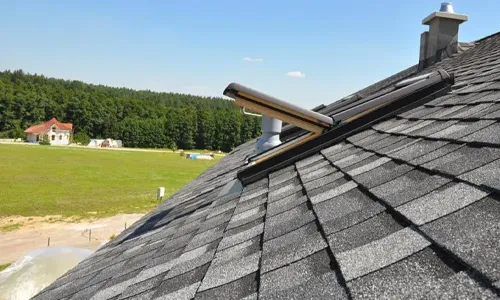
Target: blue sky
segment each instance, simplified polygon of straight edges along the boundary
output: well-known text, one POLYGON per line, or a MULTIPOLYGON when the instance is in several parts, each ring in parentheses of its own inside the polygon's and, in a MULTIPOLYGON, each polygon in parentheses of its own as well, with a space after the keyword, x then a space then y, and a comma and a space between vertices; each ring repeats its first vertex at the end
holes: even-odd
MULTIPOLYGON (((377 1, 292 1, 190 1, 38 1, 3 1, 0 11, 0 26, 2 30, 0 52, 0 69, 19 69, 52 77, 77 80, 115 86, 206 95, 220 95, 227 84, 235 81, 306 107, 312 107, 322 103, 327 104, 418 62, 420 33, 428 27, 421 24, 422 19, 432 12, 439 9, 441 1, 420 0, 416 1, 397 0, 377 1)), ((469 1, 457 0, 452 2, 456 12, 468 14, 469 21, 461 25, 459 40, 472 41, 500 30, 500 0, 469 1)))

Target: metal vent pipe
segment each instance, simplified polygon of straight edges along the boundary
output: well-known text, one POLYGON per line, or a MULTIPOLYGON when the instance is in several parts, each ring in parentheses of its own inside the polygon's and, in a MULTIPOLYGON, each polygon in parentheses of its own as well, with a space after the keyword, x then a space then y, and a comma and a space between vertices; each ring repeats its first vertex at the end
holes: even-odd
POLYGON ((260 153, 281 144, 280 137, 282 126, 282 121, 280 120, 263 115, 262 118, 262 134, 259 138, 256 145, 256 153, 260 153))

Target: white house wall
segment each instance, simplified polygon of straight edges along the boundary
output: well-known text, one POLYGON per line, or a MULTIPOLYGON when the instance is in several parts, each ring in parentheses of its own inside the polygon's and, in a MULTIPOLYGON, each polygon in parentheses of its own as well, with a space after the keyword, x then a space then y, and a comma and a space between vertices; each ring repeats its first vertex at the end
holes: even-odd
POLYGON ((35 134, 28 134, 27 137, 27 141, 31 143, 36 143, 37 141, 37 135, 35 134))
POLYGON ((70 143, 70 131, 58 130, 54 131, 56 132, 51 132, 51 130, 48 134, 51 145, 69 145, 70 143), (54 140, 52 140, 52 136, 54 136, 54 140), (61 136, 61 140, 60 138, 61 136))

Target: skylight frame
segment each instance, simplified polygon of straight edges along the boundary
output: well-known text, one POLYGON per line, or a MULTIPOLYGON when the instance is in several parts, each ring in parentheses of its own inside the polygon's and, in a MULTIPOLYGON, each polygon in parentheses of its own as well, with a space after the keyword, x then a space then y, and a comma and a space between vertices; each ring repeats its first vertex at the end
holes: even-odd
POLYGON ((341 141, 351 135, 366 129, 373 124, 413 108, 424 104, 446 93, 451 91, 451 87, 454 83, 454 76, 441 69, 430 74, 427 79, 420 80, 361 104, 347 111, 344 111, 332 117, 336 126, 332 129, 286 151, 282 151, 265 160, 239 171, 237 174, 238 179, 245 185, 259 180, 265 177, 271 172, 279 170, 292 164, 299 160, 314 154, 325 148, 341 141))
POLYGON ((286 151, 294 147, 304 143, 319 136, 319 134, 312 132, 305 132, 296 136, 285 141, 280 144, 263 152, 249 157, 246 163, 253 164, 259 163, 265 160, 275 156, 282 152, 286 151))
POLYGON ((306 109, 285 101, 257 91, 237 83, 231 83, 226 88, 223 94, 234 99, 236 104, 261 114, 281 120, 286 123, 294 125, 314 133, 320 134, 334 125, 332 118, 311 110, 306 109))

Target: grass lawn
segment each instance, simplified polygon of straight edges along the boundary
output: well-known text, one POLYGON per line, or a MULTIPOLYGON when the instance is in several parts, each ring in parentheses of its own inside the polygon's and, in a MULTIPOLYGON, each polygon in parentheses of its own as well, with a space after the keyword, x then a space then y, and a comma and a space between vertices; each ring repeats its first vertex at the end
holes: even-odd
POLYGON ((2 271, 11 265, 12 264, 9 263, 5 264, 0 264, 0 271, 2 271))
POLYGON ((15 224, 3 225, 5 226, 0 226, 0 232, 8 232, 16 230, 22 227, 22 224, 18 223, 13 223, 15 224))
POLYGON ((156 191, 158 186, 165 186, 167 196, 169 196, 209 167, 222 158, 217 156, 214 161, 200 161, 186 160, 178 154, 166 152, 138 152, 50 146, 14 145, 0 144, 0 217, 12 215, 30 216, 61 215, 65 217, 74 216, 78 217, 107 216, 119 213, 146 212, 156 206, 156 191))

